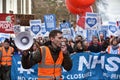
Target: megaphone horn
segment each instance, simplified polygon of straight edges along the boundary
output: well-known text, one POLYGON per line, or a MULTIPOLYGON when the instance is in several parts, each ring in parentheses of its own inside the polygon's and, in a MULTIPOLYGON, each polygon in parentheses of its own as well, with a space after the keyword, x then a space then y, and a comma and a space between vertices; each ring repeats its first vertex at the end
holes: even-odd
POLYGON ((33 44, 33 38, 30 34, 29 32, 25 31, 26 32, 21 32, 16 36, 15 40, 15 44, 18 49, 23 50, 28 50, 33 44))

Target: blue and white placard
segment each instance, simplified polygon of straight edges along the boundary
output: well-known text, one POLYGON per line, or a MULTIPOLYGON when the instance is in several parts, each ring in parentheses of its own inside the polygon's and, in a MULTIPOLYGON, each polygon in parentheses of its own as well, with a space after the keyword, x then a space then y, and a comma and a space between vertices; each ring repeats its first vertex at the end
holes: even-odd
POLYGON ((71 39, 72 37, 72 32, 70 26, 70 22, 65 22, 60 24, 60 29, 63 33, 63 36, 67 38, 67 39, 71 39))
POLYGON ((56 18, 54 14, 50 14, 48 15, 44 15, 44 19, 46 30, 50 32, 52 30, 56 29, 56 18))
POLYGON ((116 23, 117 22, 111 22, 113 21, 109 22, 109 26, 108 30, 109 36, 114 35, 112 36, 117 36, 118 29, 116 23))
POLYGON ((10 38, 10 34, 2 33, 0 33, 0 43, 3 42, 4 42, 5 38, 9 38, 8 39, 10 38))
POLYGON ((92 29, 96 30, 98 27, 98 14, 96 13, 86 13, 86 18, 85 23, 86 29, 92 29))
POLYGON ((41 26, 41 33, 44 34, 48 31, 46 31, 45 23, 42 23, 41 26))
POLYGON ((70 28, 71 25, 70 22, 63 22, 65 23, 61 23, 60 26, 61 29, 66 28, 70 28))
POLYGON ((86 33, 87 37, 87 41, 90 42, 92 41, 92 37, 95 36, 96 36, 97 38, 98 34, 97 30, 88 30, 86 31, 87 35, 86 33))
POLYGON ((30 20, 30 22, 31 32, 35 35, 36 35, 40 32, 41 28, 41 20, 30 20))

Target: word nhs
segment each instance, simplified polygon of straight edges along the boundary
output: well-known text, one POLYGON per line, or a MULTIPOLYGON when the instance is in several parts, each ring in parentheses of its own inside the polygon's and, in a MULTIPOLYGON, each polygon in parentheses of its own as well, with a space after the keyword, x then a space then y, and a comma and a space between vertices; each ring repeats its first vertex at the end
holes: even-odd
POLYGON ((86 66, 87 69, 94 69, 98 66, 96 65, 100 65, 101 70, 102 69, 107 69, 105 70, 113 72, 118 71, 120 63, 120 57, 114 56, 109 57, 103 56, 97 56, 89 55, 89 57, 84 56, 80 56, 79 59, 79 63, 78 70, 81 71, 82 71, 84 66, 86 66))

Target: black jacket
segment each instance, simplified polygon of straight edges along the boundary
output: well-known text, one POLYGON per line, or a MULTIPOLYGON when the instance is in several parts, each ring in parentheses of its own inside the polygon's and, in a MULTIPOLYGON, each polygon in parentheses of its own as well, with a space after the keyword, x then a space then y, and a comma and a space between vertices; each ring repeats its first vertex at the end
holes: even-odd
POLYGON ((102 51, 102 49, 101 45, 97 44, 95 45, 93 44, 89 46, 88 49, 89 51, 97 53, 102 51))

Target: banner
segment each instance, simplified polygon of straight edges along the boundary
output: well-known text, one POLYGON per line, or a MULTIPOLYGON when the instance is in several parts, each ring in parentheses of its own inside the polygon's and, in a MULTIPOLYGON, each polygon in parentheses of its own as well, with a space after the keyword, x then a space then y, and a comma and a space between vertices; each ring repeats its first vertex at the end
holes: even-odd
MULTIPOLYGON (((76 53, 71 55, 71 58, 73 62, 73 65, 71 70, 67 72, 67 71, 63 69, 62 74, 62 76, 63 80, 120 80, 120 56, 115 54, 99 53, 90 53, 85 52, 81 53, 76 53)), ((29 69, 23 69, 23 68, 21 64, 21 55, 15 54, 12 59, 11 77, 11 80, 37 80, 38 76, 37 77, 38 69, 38 65, 36 65, 29 69)))
POLYGON ((48 15, 44 15, 44 19, 46 30, 50 32, 52 30, 56 29, 56 18, 54 14, 50 14, 48 15))
POLYGON ((13 29, 14 23, 14 14, 0 14, 0 33, 14 33, 13 29))
POLYGON ((75 53, 77 54, 73 54, 71 57, 73 62, 73 66, 71 70, 67 72, 68 71, 63 70, 63 76, 62 74, 63 80, 120 80, 120 56, 118 55, 103 53, 75 53))
POLYGON ((38 65, 36 65, 29 69, 25 69, 22 67, 21 60, 21 56, 23 56, 16 53, 15 54, 12 58, 12 62, 11 73, 11 80, 37 80, 38 76, 37 77, 38 69, 38 65))

